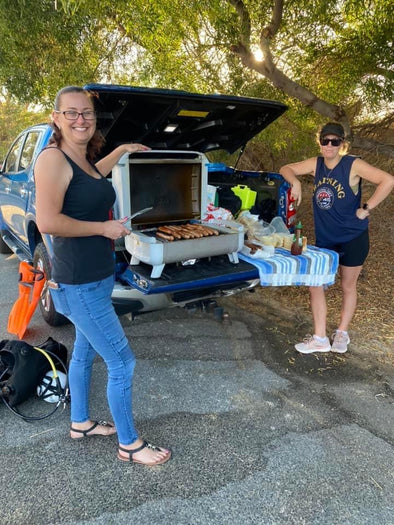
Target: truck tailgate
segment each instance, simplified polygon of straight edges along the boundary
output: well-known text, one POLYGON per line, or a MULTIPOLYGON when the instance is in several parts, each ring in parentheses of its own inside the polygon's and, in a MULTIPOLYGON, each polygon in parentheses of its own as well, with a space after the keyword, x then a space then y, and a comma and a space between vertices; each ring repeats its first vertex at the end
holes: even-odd
POLYGON ((233 287, 238 289, 243 281, 245 287, 248 287, 252 281, 259 279, 259 274, 256 267, 245 261, 240 260, 238 264, 231 263, 226 255, 201 259, 195 262, 195 264, 179 263, 167 264, 159 278, 152 278, 151 275, 152 266, 142 263, 134 266, 130 265, 127 268, 119 277, 132 286, 146 294, 163 293, 170 293, 191 290, 220 287, 229 290, 233 287))

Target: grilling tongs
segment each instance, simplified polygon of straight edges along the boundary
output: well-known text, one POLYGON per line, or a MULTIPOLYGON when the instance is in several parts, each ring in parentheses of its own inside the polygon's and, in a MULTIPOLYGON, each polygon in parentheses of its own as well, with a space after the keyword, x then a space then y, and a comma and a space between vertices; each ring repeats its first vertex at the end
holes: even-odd
MULTIPOLYGON (((129 216, 127 216, 122 219, 122 223, 125 225, 126 223, 130 221, 137 216, 138 216, 147 212, 153 209, 153 206, 149 206, 151 207, 147 207, 136 212, 129 216)), ((131 230, 132 229, 132 225, 130 225, 131 230)))

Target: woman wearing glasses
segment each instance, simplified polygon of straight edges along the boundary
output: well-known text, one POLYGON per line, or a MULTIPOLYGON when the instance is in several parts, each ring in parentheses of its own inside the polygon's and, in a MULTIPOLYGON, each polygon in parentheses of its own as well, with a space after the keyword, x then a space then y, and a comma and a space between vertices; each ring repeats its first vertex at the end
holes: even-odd
POLYGON ((342 304, 340 320, 338 328, 332 336, 332 342, 326 335, 326 321, 327 311, 324 286, 310 287, 311 306, 314 325, 314 335, 306 337, 303 342, 295 345, 296 350, 304 354, 333 351, 339 353, 346 353, 349 342, 348 327, 355 312, 357 301, 357 281, 369 250, 368 218, 373 209, 388 196, 394 186, 394 177, 356 157, 347 155, 348 145, 345 139, 345 133, 341 124, 330 122, 323 126, 317 136, 321 155, 299 162, 283 166, 279 172, 292 186, 291 194, 298 206, 301 202, 301 184, 298 176, 306 174, 312 175, 315 181, 312 200, 313 204, 316 246, 333 250, 339 254, 339 269, 342 291, 342 304), (361 199, 361 179, 369 181, 377 186, 372 196, 363 203, 361 199))
POLYGON ((151 445, 139 438, 134 426, 132 411, 132 381, 135 359, 122 327, 111 303, 111 295, 114 283, 114 259, 111 241, 131 233, 120 220, 109 220, 110 212, 115 200, 115 191, 106 177, 123 154, 150 149, 140 144, 125 144, 118 147, 94 165, 94 159, 103 144, 103 137, 96 129, 96 116, 91 93, 81 88, 72 86, 64 88, 58 92, 52 117, 53 137, 50 145, 40 153, 35 166, 37 224, 41 232, 53 235, 52 280, 48 282, 56 310, 69 318, 75 326, 76 337, 69 369, 69 380, 71 396, 71 438, 78 439, 94 436, 110 436, 117 432, 119 444, 118 458, 123 461, 130 461, 151 466, 161 464, 170 459, 171 451, 151 445), (89 394, 92 366, 95 355, 100 354, 106 364, 108 372, 107 397, 111 413, 115 424, 93 421, 89 413, 89 394))

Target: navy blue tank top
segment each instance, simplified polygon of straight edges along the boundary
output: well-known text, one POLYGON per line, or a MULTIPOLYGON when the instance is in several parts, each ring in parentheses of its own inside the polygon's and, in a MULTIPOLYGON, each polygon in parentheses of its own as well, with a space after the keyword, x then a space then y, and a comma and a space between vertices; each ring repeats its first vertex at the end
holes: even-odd
POLYGON ((341 243, 345 243, 356 238, 368 228, 369 219, 357 219, 356 210, 360 208, 361 198, 361 179, 359 183, 356 195, 349 184, 351 166, 357 157, 345 155, 331 171, 325 166, 323 157, 318 157, 315 175, 315 182, 312 196, 316 239, 316 246, 329 248, 341 243))
MULTIPOLYGON (((67 237, 53 236, 53 244, 52 279, 58 282, 66 284, 81 284, 98 281, 108 277, 114 273, 115 263, 111 240, 102 236, 95 235, 86 237, 67 237)), ((62 213, 77 220, 97 222, 106 222, 109 218, 109 214, 115 200, 115 192, 111 183, 103 176, 97 179, 89 175, 76 164, 72 159, 62 152, 72 167, 73 175, 64 197, 62 213)))

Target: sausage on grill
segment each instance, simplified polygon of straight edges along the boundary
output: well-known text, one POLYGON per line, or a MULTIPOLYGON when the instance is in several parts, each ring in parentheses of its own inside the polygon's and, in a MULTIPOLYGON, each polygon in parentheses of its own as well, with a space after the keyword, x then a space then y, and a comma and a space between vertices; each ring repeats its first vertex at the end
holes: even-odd
POLYGON ((172 236, 177 239, 181 239, 182 238, 181 236, 176 230, 169 226, 160 226, 159 228, 158 226, 158 231, 162 232, 168 235, 172 236))
POLYGON ((173 235, 169 235, 164 233, 160 231, 157 231, 156 234, 156 236, 167 241, 174 241, 174 237, 173 235))

